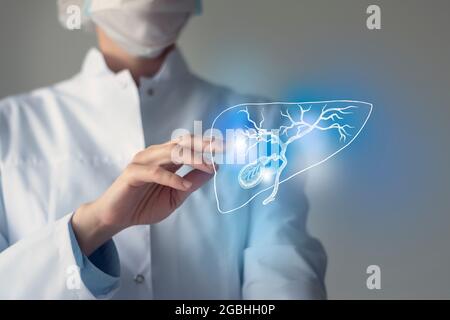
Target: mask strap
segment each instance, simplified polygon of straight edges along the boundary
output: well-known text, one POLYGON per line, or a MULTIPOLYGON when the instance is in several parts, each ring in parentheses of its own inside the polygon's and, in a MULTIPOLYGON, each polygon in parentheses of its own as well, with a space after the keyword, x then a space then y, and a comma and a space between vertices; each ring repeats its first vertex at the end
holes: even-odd
POLYGON ((203 7, 202 0, 196 0, 196 4, 195 15, 201 15, 203 12, 203 7))
POLYGON ((91 14, 90 9, 92 2, 92 0, 84 0, 83 3, 83 9, 82 11, 86 18, 89 18, 91 14))

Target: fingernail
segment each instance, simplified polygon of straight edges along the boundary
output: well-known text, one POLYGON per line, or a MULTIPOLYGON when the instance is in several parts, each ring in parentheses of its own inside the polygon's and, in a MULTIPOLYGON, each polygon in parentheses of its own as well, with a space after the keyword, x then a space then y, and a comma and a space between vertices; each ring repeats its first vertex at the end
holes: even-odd
POLYGON ((184 180, 183 183, 182 183, 185 188, 188 189, 192 186, 192 183, 190 181, 184 180))

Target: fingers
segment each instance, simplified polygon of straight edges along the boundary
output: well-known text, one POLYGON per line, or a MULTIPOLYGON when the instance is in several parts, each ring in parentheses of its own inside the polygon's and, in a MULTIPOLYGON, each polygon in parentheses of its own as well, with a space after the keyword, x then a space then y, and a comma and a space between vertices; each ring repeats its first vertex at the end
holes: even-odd
POLYGON ((150 183, 154 183, 166 186, 181 191, 186 191, 190 190, 194 183, 187 179, 180 177, 180 176, 161 167, 155 166, 149 166, 137 164, 130 164, 127 168, 125 172, 124 176, 126 180, 129 185, 135 187, 139 187, 145 184, 150 183))
POLYGON ((205 150, 212 150, 215 152, 222 152, 224 148, 221 140, 217 140, 203 139, 202 137, 187 135, 167 143, 152 146, 138 153, 133 160, 134 163, 160 166, 173 164, 178 165, 188 165, 196 169, 209 173, 213 173, 214 169, 208 154, 204 154, 205 150))
POLYGON ((188 165, 195 169, 211 174, 214 173, 214 169, 210 161, 204 158, 202 153, 196 152, 194 150, 182 147, 177 145, 173 148, 171 153, 170 162, 179 165, 188 165))
POLYGON ((133 161, 127 168, 125 176, 130 186, 141 186, 147 183, 154 183, 173 188, 182 192, 192 192, 198 188, 211 178, 215 171, 214 166, 210 159, 204 156, 205 149, 221 152, 224 150, 220 140, 215 141, 192 135, 188 135, 166 143, 152 146, 140 152, 134 157, 133 161), (183 165, 187 165, 195 169, 187 175, 182 177, 174 173, 183 165))
POLYGON ((206 138, 201 136, 191 135, 184 135, 172 141, 176 144, 185 148, 190 148, 198 152, 224 152, 224 145, 223 140, 219 139, 215 137, 210 138, 206 138))
POLYGON ((143 164, 151 164, 160 165, 161 159, 166 158, 171 154, 167 151, 169 150, 167 144, 162 144, 164 145, 154 145, 147 148, 137 153, 134 157, 133 161, 134 163, 143 164))
POLYGON ((188 165, 195 169, 197 169, 208 173, 212 173, 213 169, 212 165, 208 159, 203 157, 203 154, 188 148, 184 148, 178 145, 170 145, 151 147, 139 153, 135 156, 134 163, 157 166, 164 166, 169 169, 174 169, 173 173, 183 165, 188 165))

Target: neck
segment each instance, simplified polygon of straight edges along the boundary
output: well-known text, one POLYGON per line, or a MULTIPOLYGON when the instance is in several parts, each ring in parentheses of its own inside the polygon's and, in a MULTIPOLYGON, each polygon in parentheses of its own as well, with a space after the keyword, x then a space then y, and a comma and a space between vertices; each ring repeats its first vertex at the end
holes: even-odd
POLYGON ((168 47, 162 54, 155 58, 150 58, 136 57, 132 56, 113 42, 100 28, 97 28, 98 41, 100 49, 105 59, 107 65, 110 70, 117 73, 123 70, 129 70, 136 84, 139 85, 139 79, 143 77, 148 78, 152 77, 159 71, 167 56, 174 48, 174 45, 168 47))

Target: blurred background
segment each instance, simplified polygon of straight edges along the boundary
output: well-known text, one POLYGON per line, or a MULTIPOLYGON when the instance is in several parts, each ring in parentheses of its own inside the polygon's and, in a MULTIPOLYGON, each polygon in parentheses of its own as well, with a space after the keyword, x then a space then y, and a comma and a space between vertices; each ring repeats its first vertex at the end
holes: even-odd
MULTIPOLYGON (((326 281, 330 299, 345 299, 450 298, 450 124, 450 0, 371 1, 361 0, 226 0, 203 0, 203 15, 193 18, 180 39, 180 46, 193 70, 208 80, 229 86, 240 92, 263 95, 277 101, 305 101, 346 99, 367 101, 374 104, 374 112, 366 128, 352 146, 332 160, 308 173, 307 190, 311 207, 308 226, 311 232, 324 243, 329 259, 326 281), (381 6, 381 30, 369 31, 366 26, 366 9, 371 3, 381 6), (381 267, 381 290, 368 290, 366 286, 366 268, 373 263, 381 267)), ((65 31, 58 25, 55 0, 0 0, 0 97, 16 94, 63 80, 78 72, 87 49, 96 44, 93 36, 81 31, 65 31)))

